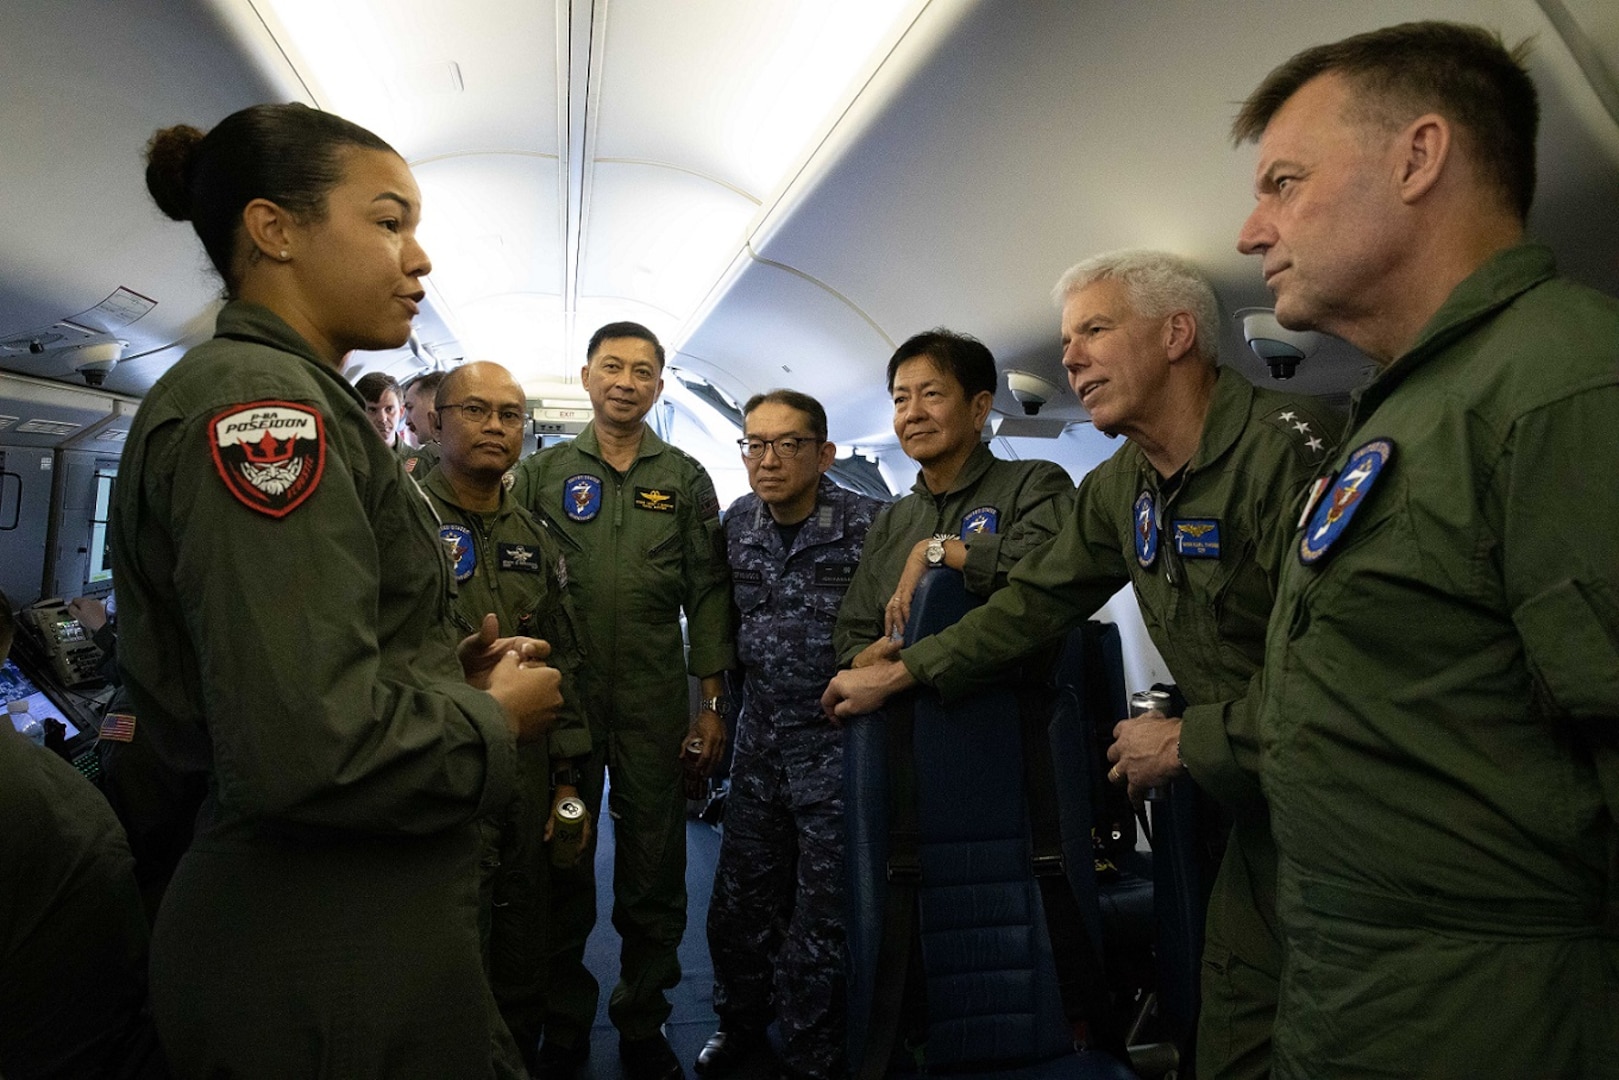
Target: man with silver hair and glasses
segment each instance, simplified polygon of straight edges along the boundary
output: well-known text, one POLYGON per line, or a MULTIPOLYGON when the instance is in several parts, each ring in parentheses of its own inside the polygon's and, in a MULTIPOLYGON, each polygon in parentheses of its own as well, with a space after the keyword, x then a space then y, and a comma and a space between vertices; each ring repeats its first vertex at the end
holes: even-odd
POLYGON ((1266 1076, 1281 957, 1274 917, 1275 855, 1260 787, 1255 707, 1266 625, 1300 497, 1335 442, 1338 420, 1312 399, 1254 387, 1238 371, 1217 366, 1218 307, 1211 285, 1197 269, 1173 254, 1126 250, 1090 258, 1065 272, 1053 293, 1061 308, 1063 360, 1071 386, 1099 430, 1129 441, 1080 483, 1074 510, 1055 538, 1017 564, 1004 588, 954 626, 901 651, 897 660, 841 673, 829 685, 822 704, 836 718, 868 712, 895 693, 921 681, 950 699, 961 696, 1020 656, 1086 620, 1122 586, 1132 585, 1149 632, 1190 705, 1180 717, 1155 713, 1116 724, 1110 777, 1138 795, 1185 772, 1227 809, 1235 822, 1209 905, 1196 1068, 1202 1078, 1266 1076))
POLYGON ((1287 946, 1274 1037, 1277 1076, 1619 1077, 1619 723, 1619 436, 1619 302, 1558 276, 1552 252, 1524 237, 1535 182, 1537 93, 1518 50, 1480 27, 1425 21, 1390 27, 1302 51, 1273 70, 1243 104, 1232 135, 1259 143, 1254 208, 1237 239, 1241 251, 1260 256, 1281 324, 1336 334, 1369 356, 1377 373, 1355 396, 1347 434, 1283 559, 1260 712, 1264 774, 1279 855, 1278 913, 1287 946))

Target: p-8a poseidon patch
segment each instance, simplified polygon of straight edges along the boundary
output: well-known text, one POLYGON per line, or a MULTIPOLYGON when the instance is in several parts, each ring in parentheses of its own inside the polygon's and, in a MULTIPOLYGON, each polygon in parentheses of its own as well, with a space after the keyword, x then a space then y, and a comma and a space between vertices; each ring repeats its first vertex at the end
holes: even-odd
POLYGON ((316 489, 324 468, 325 444, 323 420, 318 411, 307 406, 281 401, 261 401, 232 406, 215 416, 208 427, 209 444, 218 472, 233 496, 250 509, 280 519, 302 504, 316 489))

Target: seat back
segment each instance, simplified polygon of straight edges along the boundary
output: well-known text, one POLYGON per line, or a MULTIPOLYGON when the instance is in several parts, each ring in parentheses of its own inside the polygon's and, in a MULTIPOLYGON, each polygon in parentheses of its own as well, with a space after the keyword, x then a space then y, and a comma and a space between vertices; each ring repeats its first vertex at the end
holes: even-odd
MULTIPOLYGON (((926 1012, 925 1056, 928 1069, 985 1070, 985 1075, 1104 1075, 1110 1063, 1093 1059, 1076 1073, 1072 1028, 1064 1013, 1039 887, 1031 870, 1029 815, 1024 792, 1023 730, 1016 687, 1005 682, 946 707, 932 691, 917 691, 912 702, 921 876, 916 898, 926 1012), (1021 1065, 1035 1071, 1013 1073, 1021 1065)), ((880 713, 847 724, 845 754, 850 914, 847 926, 852 960, 849 993, 852 1061, 860 1061, 872 1012, 888 887, 889 825, 886 714, 880 713)), ((1084 770, 1067 767, 1084 738, 1071 694, 1065 708, 1055 708, 1047 751, 1056 755, 1064 866, 1092 940, 1099 942, 1101 922, 1096 897, 1090 839, 1090 790, 1084 770)), ((913 601, 907 640, 916 640, 951 624, 978 602, 966 592, 959 572, 936 569, 925 576, 913 601)))

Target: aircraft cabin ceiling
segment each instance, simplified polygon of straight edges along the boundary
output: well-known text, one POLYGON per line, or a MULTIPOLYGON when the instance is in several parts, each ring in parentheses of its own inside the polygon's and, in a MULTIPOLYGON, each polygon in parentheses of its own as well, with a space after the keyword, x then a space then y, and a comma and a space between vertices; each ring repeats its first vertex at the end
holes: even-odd
MULTIPOLYGON (((1452 18, 1494 25, 1510 43, 1532 35, 1543 109, 1540 192, 1530 231, 1556 248, 1567 272, 1619 294, 1619 10, 1607 0, 1158 0, 554 0, 7 0, 0 12, 8 58, 0 68, 0 369, 75 383, 84 360, 119 354, 105 390, 139 396, 187 347, 209 334, 220 288, 189 228, 164 219, 145 194, 140 151, 153 129, 181 121, 204 127, 254 101, 303 100, 372 127, 410 160, 424 194, 423 242, 435 262, 416 348, 355 357, 356 365, 401 375, 462 358, 500 360, 539 398, 575 398, 585 339, 603 321, 645 321, 670 344, 673 369, 736 400, 775 385, 806 389, 827 403, 836 440, 869 448, 893 445, 881 371, 895 343, 938 324, 979 335, 1002 361, 1064 387, 1040 420, 1083 421, 1058 364, 1052 282, 1075 260, 1110 248, 1157 245, 1190 255, 1214 277, 1226 309, 1269 305, 1255 262, 1235 252, 1235 234, 1251 205, 1252 148, 1231 146, 1226 131, 1237 104, 1270 68, 1301 47, 1412 18, 1452 18)), ((1364 361, 1335 341, 1301 366, 1294 387, 1336 393, 1361 381, 1364 361)), ((1228 324, 1225 356, 1259 381, 1267 377, 1228 324)), ((1003 386, 996 407, 1012 418, 1022 413, 1003 386)), ((684 412, 701 400, 668 380, 684 412)))

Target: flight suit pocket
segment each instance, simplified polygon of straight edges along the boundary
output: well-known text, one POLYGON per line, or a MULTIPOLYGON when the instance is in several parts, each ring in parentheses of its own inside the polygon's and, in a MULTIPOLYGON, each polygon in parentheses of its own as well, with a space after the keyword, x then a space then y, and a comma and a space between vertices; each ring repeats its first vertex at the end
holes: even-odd
POLYGON ((1552 713, 1581 717, 1611 716, 1619 705, 1619 629, 1619 602, 1605 582, 1565 580, 1539 593, 1518 606, 1512 615, 1534 676, 1537 692, 1544 695, 1552 713))

